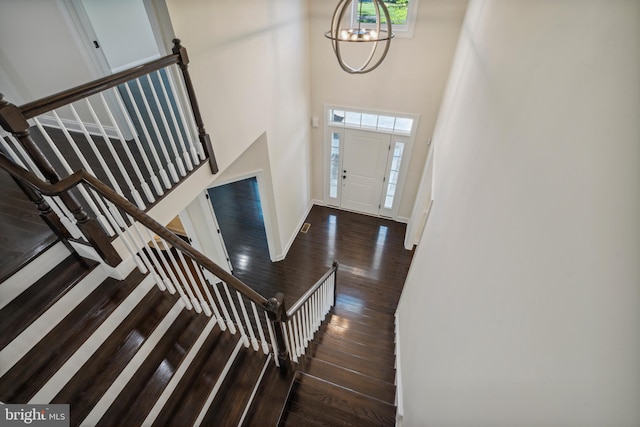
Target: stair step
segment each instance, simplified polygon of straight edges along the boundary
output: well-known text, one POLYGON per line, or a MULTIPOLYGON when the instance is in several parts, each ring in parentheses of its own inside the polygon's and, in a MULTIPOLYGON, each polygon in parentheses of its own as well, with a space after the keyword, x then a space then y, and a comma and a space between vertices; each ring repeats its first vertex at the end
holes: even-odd
POLYGON ((395 337, 394 325, 391 321, 386 327, 382 327, 379 325, 371 325, 360 321, 356 319, 352 319, 342 316, 336 314, 331 311, 323 323, 330 325, 334 325, 356 331, 371 335, 375 335, 391 339, 392 341, 395 337))
POLYGON ((74 255, 68 257, 15 298, 0 311, 0 316, 3 320, 0 324, 0 350, 4 348, 40 316, 52 306, 74 286, 83 279, 98 264, 92 261, 85 261, 74 255))
POLYGON ((350 328, 344 328, 332 323, 328 323, 315 335, 314 340, 320 343, 324 337, 337 340, 359 346, 364 346, 369 352, 373 352, 377 354, 394 355, 395 351, 395 346, 393 336, 390 337, 376 334, 374 330, 369 334, 354 330, 350 328))
POLYGON ((335 314, 342 317, 359 322, 372 327, 379 327, 387 330, 392 325, 394 325, 394 316, 369 309, 364 307, 341 303, 337 302, 335 306, 332 308, 331 313, 335 314))
POLYGON ((326 334, 318 333, 313 339, 312 341, 318 344, 325 346, 368 360, 381 363, 385 366, 395 366, 395 356, 392 351, 383 350, 375 346, 350 341, 347 339, 326 334))
POLYGON ((153 331, 158 324, 171 308, 175 302, 165 296, 157 287, 153 287, 145 296, 138 305, 107 338, 104 343, 78 371, 54 398, 51 403, 66 403, 71 405, 71 421, 75 424, 83 420, 107 390, 110 384, 115 380, 142 345, 144 341, 153 331))
POLYGON ((332 364, 322 360, 311 357, 306 357, 299 369, 301 371, 348 389, 361 393, 389 404, 394 404, 396 388, 394 384, 383 381, 343 367, 332 364))
POLYGON ((308 406, 304 407, 295 402, 290 402, 288 408, 287 412, 280 423, 277 425, 280 427, 325 427, 330 426, 353 427, 358 427, 363 426, 341 419, 335 418, 328 414, 317 411, 312 407, 308 406))
POLYGON ((7 305, 16 297, 41 278, 52 269, 72 254, 61 241, 51 247, 40 253, 33 259, 19 270, 3 281, 0 278, 0 309, 7 305))
MULTIPOLYGON (((394 426, 396 410, 395 406, 339 386, 307 374, 298 372, 290 398, 291 404, 288 409, 289 413, 295 413, 301 408, 312 408, 316 412, 317 420, 327 425, 335 425, 335 419, 348 424, 374 426, 394 426)), ((293 425, 285 420, 284 425, 293 425)))
POLYGON ((262 371, 267 357, 264 353, 254 351, 251 347, 241 349, 225 379, 223 384, 201 422, 200 425, 207 426, 217 426, 238 425, 241 420, 243 414, 262 371))
POLYGON ((306 353, 307 356, 316 358, 335 365, 340 366, 365 375, 390 383, 395 383, 395 371, 393 363, 389 364, 388 363, 371 360, 341 351, 337 349, 311 342, 308 347, 306 353))
POLYGON ((291 366, 284 374, 272 361, 270 361, 250 408, 243 422, 243 426, 248 427, 261 425, 268 426, 275 426, 283 416, 286 401, 289 394, 295 378, 295 367, 291 366))
POLYGON ((238 342, 238 335, 232 335, 228 332, 223 332, 218 328, 214 328, 208 337, 169 399, 153 422, 153 426, 188 425, 193 425, 204 404, 207 399, 209 392, 213 387, 224 368, 225 364, 232 354, 238 342))
POLYGON ((108 279, 103 282, 59 323, 5 374, 0 380, 0 401, 7 402, 26 403, 47 383, 74 353, 133 290, 140 282, 143 277, 137 270, 125 280, 121 282, 114 279, 108 279))
MULTIPOLYGON (((129 425, 127 426, 141 425, 165 386, 169 381, 181 359, 185 355, 184 347, 193 344, 197 336, 197 329, 203 327, 206 319, 198 319, 199 315, 192 311, 181 309, 167 330, 153 347, 142 363, 136 370, 120 393, 95 425, 102 426, 129 425), (198 325, 192 330, 188 327, 194 322, 198 325)), ((182 306, 181 301, 177 305, 182 306)))

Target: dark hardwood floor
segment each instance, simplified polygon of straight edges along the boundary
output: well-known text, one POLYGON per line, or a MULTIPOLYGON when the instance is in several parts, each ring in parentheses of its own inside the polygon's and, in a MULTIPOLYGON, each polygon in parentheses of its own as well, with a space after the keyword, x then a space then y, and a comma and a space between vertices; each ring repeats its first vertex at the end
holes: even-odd
POLYGON ((273 296, 278 292, 284 293, 287 306, 292 304, 329 269, 335 258, 340 264, 338 275, 338 300, 356 310, 360 307, 391 314, 395 312, 413 253, 404 249, 405 224, 385 219, 315 205, 305 221, 311 225, 307 233, 299 233, 288 253, 285 260, 274 263, 270 261, 256 186, 248 179, 229 186, 218 187, 212 195, 215 210, 234 270, 233 274, 267 297, 273 296))
POLYGON ((0 283, 14 273, 26 262, 57 241, 57 237, 44 221, 40 217, 35 206, 22 191, 7 172, 0 170, 0 283))

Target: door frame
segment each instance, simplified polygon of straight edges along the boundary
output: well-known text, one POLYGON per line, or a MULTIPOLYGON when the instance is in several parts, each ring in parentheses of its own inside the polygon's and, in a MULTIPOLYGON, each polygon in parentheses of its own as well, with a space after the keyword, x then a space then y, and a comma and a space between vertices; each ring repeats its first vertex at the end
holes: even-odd
MULTIPOLYGON (((256 178, 261 205, 264 225, 268 248, 269 252, 269 256, 272 262, 280 261, 282 258, 277 254, 278 247, 276 242, 274 222, 273 221, 275 217, 272 208, 270 200, 268 196, 268 185, 263 170, 256 170, 220 180, 217 180, 203 192, 207 193, 209 189, 252 178, 256 178)), ((209 199, 209 204, 215 216, 213 205, 209 199)))
MULTIPOLYGON (((329 104, 324 104, 323 167, 323 200, 325 205, 340 208, 342 193, 342 172, 344 168, 344 146, 346 130, 351 129, 391 135, 391 152, 396 141, 405 143, 402 159, 401 167, 392 209, 380 208, 378 215, 360 212, 367 215, 390 218, 396 221, 400 221, 398 214, 399 208, 401 204, 412 151, 419 122, 419 115, 414 114, 375 110, 356 107, 348 107, 329 104), (335 110, 340 110, 400 118, 407 118, 414 121, 410 132, 398 132, 394 130, 384 130, 361 126, 352 126, 348 124, 336 124, 331 122, 330 115, 335 110), (339 169, 337 198, 330 198, 330 181, 331 151, 332 137, 335 132, 340 135, 339 169)), ((391 168, 392 156, 388 156, 384 182, 380 200, 382 206, 383 196, 386 190, 391 168)))

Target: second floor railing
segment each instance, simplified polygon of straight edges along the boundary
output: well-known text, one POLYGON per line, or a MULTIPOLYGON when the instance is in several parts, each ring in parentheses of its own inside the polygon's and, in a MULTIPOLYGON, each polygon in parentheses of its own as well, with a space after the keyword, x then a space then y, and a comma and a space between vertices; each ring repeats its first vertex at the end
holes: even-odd
POLYGON ((337 263, 289 309, 285 310, 284 295, 266 298, 226 271, 145 213, 146 209, 174 187, 194 169, 203 166, 207 160, 213 174, 218 171, 210 139, 205 129, 189 74, 187 51, 176 38, 172 54, 151 62, 18 107, 0 97, 0 167, 8 171, 39 210, 41 216, 62 239, 89 244, 106 264, 117 267, 125 260, 132 260, 141 272, 149 274, 161 290, 178 295, 186 308, 214 318, 221 329, 240 335, 242 343, 266 354, 272 351, 276 365, 284 366, 299 359, 334 302, 337 263))

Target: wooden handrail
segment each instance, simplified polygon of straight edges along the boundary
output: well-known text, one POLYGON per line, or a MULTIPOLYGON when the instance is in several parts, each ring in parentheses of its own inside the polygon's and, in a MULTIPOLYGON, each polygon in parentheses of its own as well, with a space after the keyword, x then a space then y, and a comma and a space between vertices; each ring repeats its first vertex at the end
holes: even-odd
POLYGON ((337 271, 339 264, 337 260, 334 260, 330 269, 311 287, 286 311, 286 315, 287 319, 291 318, 303 305, 313 294, 327 279, 329 277, 337 271))
POLYGON ((63 194, 80 184, 88 185, 108 200, 120 208, 149 229, 178 249, 194 261, 211 272, 241 293, 250 300, 259 305, 268 312, 272 305, 267 299, 240 280, 223 269, 203 254, 184 241, 127 200, 116 193, 105 184, 85 171, 81 170, 53 184, 40 180, 37 176, 13 163, 4 153, 0 153, 0 167, 15 177, 21 180, 43 194, 53 196, 63 194))
POLYGON ((23 105, 18 108, 26 119, 30 119, 39 115, 82 99, 119 85, 135 78, 140 77, 171 65, 178 64, 181 59, 179 54, 171 54, 155 60, 96 80, 52 95, 23 105))

